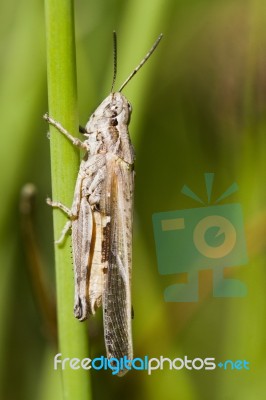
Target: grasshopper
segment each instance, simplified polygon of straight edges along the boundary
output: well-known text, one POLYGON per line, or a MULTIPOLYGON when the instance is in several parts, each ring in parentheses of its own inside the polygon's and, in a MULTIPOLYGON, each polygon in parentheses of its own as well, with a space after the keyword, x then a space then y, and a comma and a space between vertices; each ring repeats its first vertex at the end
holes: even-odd
MULTIPOLYGON (((85 156, 81 162, 76 183, 73 202, 70 209, 61 203, 48 198, 47 203, 52 207, 61 209, 69 218, 57 243, 62 243, 68 231, 72 228, 72 240, 75 286, 74 314, 77 319, 84 321, 102 305, 105 343, 108 359, 113 358, 120 359, 126 356, 128 360, 133 360, 133 353, 131 323, 131 284, 132 250, 133 201, 134 187, 134 150, 129 136, 128 127, 132 110, 130 104, 121 91, 148 59, 154 51, 162 38, 162 33, 158 38, 144 58, 128 77, 117 92, 113 92, 116 75, 116 35, 114 31, 114 76, 110 95, 103 101, 92 115, 84 128, 79 128, 85 137, 84 142, 73 136, 58 122, 45 113, 44 118, 47 122, 57 128, 59 132, 69 139, 72 144, 85 151, 85 156)), ((128 369, 121 369, 118 375, 123 376, 128 369)))

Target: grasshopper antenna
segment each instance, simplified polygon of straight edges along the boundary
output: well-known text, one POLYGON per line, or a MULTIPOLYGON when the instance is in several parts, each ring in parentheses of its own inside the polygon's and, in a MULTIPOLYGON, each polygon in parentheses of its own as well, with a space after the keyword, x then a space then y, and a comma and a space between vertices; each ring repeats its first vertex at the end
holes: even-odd
POLYGON ((161 33, 151 48, 143 59, 139 64, 133 71, 121 86, 118 92, 121 92, 123 89, 133 77, 140 69, 146 62, 150 57, 157 47, 162 38, 163 34, 161 33))
POLYGON ((111 89, 111 94, 113 91, 114 85, 116 80, 117 70, 117 38, 116 31, 113 31, 113 68, 114 66, 113 75, 113 79, 111 89))

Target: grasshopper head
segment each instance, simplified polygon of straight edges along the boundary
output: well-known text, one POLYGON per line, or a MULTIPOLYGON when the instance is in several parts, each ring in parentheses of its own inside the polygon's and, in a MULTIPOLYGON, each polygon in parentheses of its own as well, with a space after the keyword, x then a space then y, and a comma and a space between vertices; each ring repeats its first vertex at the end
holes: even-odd
POLYGON ((131 111, 132 113, 132 108, 126 97, 119 92, 114 92, 109 95, 99 106, 92 115, 86 125, 86 130, 88 134, 101 130, 109 126, 113 126, 128 125, 130 121, 131 111))

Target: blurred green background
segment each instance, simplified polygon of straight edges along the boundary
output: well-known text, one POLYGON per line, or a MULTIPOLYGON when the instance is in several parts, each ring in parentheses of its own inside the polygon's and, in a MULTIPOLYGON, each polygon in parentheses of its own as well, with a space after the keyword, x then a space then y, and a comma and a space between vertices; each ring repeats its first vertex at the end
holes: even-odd
MULTIPOLYGON (((266 162, 266 6, 263 0, 152 0, 105 1, 77 0, 75 4, 78 84, 80 122, 84 125, 91 113, 109 92, 112 78, 112 30, 118 33, 118 87, 141 59, 160 32, 164 33, 163 41, 149 62, 123 92, 134 106, 130 131, 136 154, 136 176, 133 269, 133 300, 135 315, 133 322, 134 349, 135 357, 207 357, 215 357, 218 361, 244 359, 250 362, 250 371, 225 371, 218 368, 213 371, 156 370, 149 377, 145 371, 130 371, 122 380, 112 376, 110 372, 92 372, 92 398, 212 400, 259 400, 265 398, 266 312, 266 256, 265 252, 266 200, 265 180, 266 162), (184 183, 205 199, 204 172, 216 172, 212 196, 217 197, 236 180, 240 190, 222 203, 239 202, 243 208, 249 259, 249 265, 227 271, 230 276, 247 284, 249 294, 244 298, 213 298, 212 293, 212 274, 203 270, 199 275, 200 300, 196 303, 164 303, 163 292, 167 286, 178 282, 179 276, 162 276, 158 273, 152 223, 152 213, 198 207, 197 203, 179 193, 184 183)), ((0 296, 0 397, 5 400, 46 399, 61 400, 60 375, 53 370, 53 357, 58 352, 48 335, 32 288, 21 230, 19 202, 21 188, 27 182, 33 182, 38 190, 34 218, 36 238, 50 287, 49 297, 54 295, 54 275, 52 213, 45 203, 46 196, 51 194, 49 155, 49 143, 46 136, 47 128, 41 117, 47 109, 47 97, 44 10, 42 0, 2 0, 0 7, 0 92, 1 134, 0 176, 1 182, 0 233, 1 237, 0 296)), ((105 353, 101 317, 100 313, 89 322, 91 358, 105 353)))

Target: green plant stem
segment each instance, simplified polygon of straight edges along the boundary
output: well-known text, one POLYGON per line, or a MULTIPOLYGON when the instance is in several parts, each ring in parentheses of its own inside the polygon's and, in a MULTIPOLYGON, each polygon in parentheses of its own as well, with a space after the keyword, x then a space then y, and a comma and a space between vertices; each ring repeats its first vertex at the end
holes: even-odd
MULTIPOLYGON (((78 123, 75 50, 74 19, 73 0, 46 0, 46 20, 47 54, 49 114, 58 121, 68 130, 74 134, 78 131, 78 123)), ((74 284, 70 242, 69 236, 62 247, 55 246, 58 327, 59 331, 59 352, 65 357, 82 359, 88 356, 87 324, 78 322, 73 315, 74 284)), ((50 127, 52 186, 53 199, 59 200, 68 207, 71 203, 79 164, 79 152, 54 128, 50 127)), ((81 369, 72 370, 67 362, 66 368, 61 370, 61 365, 59 365, 62 375, 64 400, 73 400, 80 399, 85 400, 90 398, 90 384, 88 372, 81 369)), ((54 231, 55 239, 59 238, 61 230, 66 222, 66 217, 58 210, 54 210, 54 231)))

